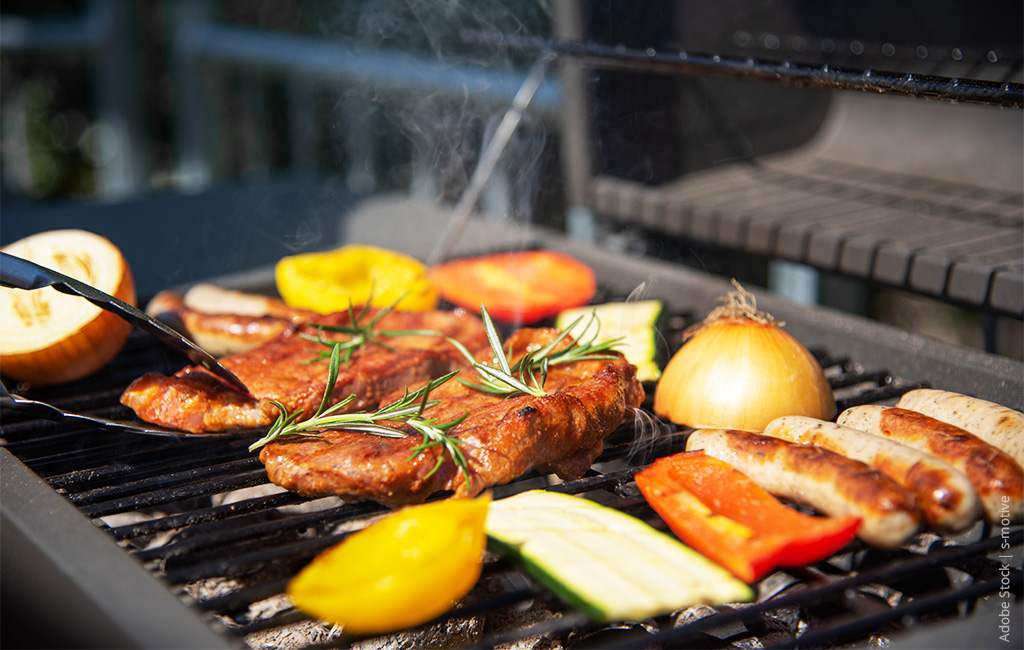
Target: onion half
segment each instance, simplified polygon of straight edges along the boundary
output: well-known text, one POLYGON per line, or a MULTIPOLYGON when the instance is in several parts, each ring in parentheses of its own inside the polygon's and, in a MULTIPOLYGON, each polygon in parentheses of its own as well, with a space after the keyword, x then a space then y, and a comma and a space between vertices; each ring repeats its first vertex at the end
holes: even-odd
MULTIPOLYGON (((81 297, 68 295, 47 287, 31 291, 0 287, 0 373, 9 378, 38 385, 65 383, 90 375, 108 363, 122 349, 132 326, 116 315, 103 310, 81 297)), ((32 261, 77 279, 133 305, 136 301, 134 282, 129 267, 120 250, 106 238, 81 230, 56 230, 37 234, 13 243, 3 249, 12 255, 32 261)))
POLYGON ((753 296, 734 281, 737 290, 724 297, 726 304, 713 310, 706 319, 683 334, 685 343, 667 364, 655 389, 654 408, 656 413, 677 424, 698 428, 727 428, 761 432, 770 421, 785 415, 803 415, 825 420, 831 419, 837 413, 834 395, 819 363, 803 344, 789 334, 768 314, 757 311, 753 296))

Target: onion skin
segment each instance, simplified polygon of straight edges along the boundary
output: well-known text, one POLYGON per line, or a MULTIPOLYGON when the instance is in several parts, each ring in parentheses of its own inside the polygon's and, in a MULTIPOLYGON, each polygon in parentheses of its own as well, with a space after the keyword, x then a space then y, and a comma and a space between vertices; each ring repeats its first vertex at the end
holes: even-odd
POLYGON ((830 386, 817 360, 799 341, 773 323, 763 323, 740 317, 726 317, 708 323, 670 359, 655 390, 654 411, 677 424, 698 428, 726 428, 760 432, 774 419, 787 415, 803 415, 825 420, 831 419, 836 413, 835 399, 830 386))
MULTIPOLYGON (((10 342, 0 342, 0 371, 6 377, 33 385, 49 385, 67 383, 89 376, 107 364, 123 347, 131 330, 132 325, 112 312, 102 311, 72 332, 66 332, 40 345, 23 350, 12 350, 10 342)), ((126 261, 119 251, 114 258, 105 259, 85 252, 97 263, 109 263, 114 259, 119 266, 119 282, 112 291, 97 287, 134 306, 137 300, 133 276, 126 261)), ((53 315, 54 321, 63 315, 59 312, 53 315)), ((12 254, 19 255, 20 250, 9 250, 12 254)), ((45 266, 53 266, 45 261, 39 260, 45 266)), ((89 278, 77 278, 88 283, 89 278)), ((4 289, 3 291, 23 291, 14 289, 4 289)), ((54 291, 48 288, 35 291, 54 291)), ((45 328, 45 323, 39 326, 45 328)))

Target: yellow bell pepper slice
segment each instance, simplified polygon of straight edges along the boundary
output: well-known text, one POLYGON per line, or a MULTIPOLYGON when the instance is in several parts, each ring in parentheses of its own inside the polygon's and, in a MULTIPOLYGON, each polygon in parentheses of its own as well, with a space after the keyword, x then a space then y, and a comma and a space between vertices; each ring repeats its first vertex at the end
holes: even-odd
POLYGON ((425 623, 447 611, 475 585, 481 573, 486 540, 485 525, 490 497, 486 495, 475 499, 452 499, 404 508, 374 523, 319 555, 288 583, 287 592, 297 608, 318 619, 341 625, 344 632, 359 635, 382 634, 425 623))
POLYGON ((381 247, 353 244, 329 251, 298 254, 282 258, 275 266, 275 278, 278 291, 284 301, 290 306, 325 313, 347 310, 350 305, 360 306, 367 304, 377 307, 387 307, 400 300, 395 309, 411 311, 431 310, 437 305, 438 297, 422 263, 407 255, 381 247))

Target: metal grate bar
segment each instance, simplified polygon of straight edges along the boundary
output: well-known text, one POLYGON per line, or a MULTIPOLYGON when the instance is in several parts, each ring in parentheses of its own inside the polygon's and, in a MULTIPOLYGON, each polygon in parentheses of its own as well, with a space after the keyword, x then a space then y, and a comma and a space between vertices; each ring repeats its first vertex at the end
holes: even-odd
POLYGON ((157 533, 235 517, 268 511, 281 507, 303 503, 305 498, 290 492, 284 492, 263 497, 259 497, 184 513, 167 516, 140 523, 123 525, 110 528, 109 532, 117 539, 121 540, 153 535, 157 533))
MULTIPOLYGON (((108 485, 119 484, 122 477, 130 475, 137 479, 158 474, 172 469, 179 471, 198 467, 203 468, 226 461, 238 460, 240 450, 235 446, 224 448, 218 445, 206 446, 198 445, 187 453, 180 445, 170 444, 148 452, 132 455, 130 462, 119 461, 110 463, 111 449, 104 449, 102 454, 97 452, 82 460, 87 461, 94 458, 103 464, 48 477, 46 481, 55 488, 70 492, 75 491, 84 491, 89 485, 104 484, 108 485)), ((114 449, 122 447, 116 444, 114 449)))
POLYGON ((341 506, 283 520, 263 522, 248 526, 236 525, 221 528, 204 535, 133 553, 141 562, 193 554, 198 551, 235 542, 256 539, 268 539, 302 531, 317 526, 334 525, 380 512, 383 508, 356 504, 346 505, 341 506))
MULTIPOLYGON (((75 493, 68 495, 69 500, 76 505, 85 506, 108 500, 114 497, 135 494, 154 494, 153 488, 170 484, 179 485, 190 483, 208 477, 227 474, 235 475, 255 469, 259 469, 263 466, 256 457, 244 459, 182 471, 172 472, 129 482, 123 482, 108 486, 75 493)), ((133 507, 129 501, 126 509, 133 507)))
POLYGON ((222 614, 230 614, 243 609, 258 601, 283 593, 290 578, 282 578, 261 583, 254 586, 244 587, 220 596, 198 599, 195 605, 201 609, 222 614))
POLYGON ((1024 576, 1019 573, 1004 583, 1000 578, 977 583, 954 591, 947 590, 925 598, 916 598, 907 603, 872 615, 862 616, 839 624, 811 630, 782 644, 765 646, 765 648, 825 647, 862 636, 887 624, 910 617, 916 617, 939 610, 952 604, 973 600, 1012 587, 1019 591, 1024 581, 1024 576))
POLYGON ((261 467, 227 478, 188 485, 173 489, 141 494, 134 497, 92 504, 79 508, 87 517, 100 517, 126 511, 176 503, 185 500, 203 497, 251 486, 263 484, 267 481, 265 471, 261 467))
POLYGON ((94 433, 82 430, 76 433, 69 444, 43 457, 32 458, 26 455, 23 459, 33 465, 34 471, 47 480, 55 480, 64 488, 72 488, 77 481, 89 478, 91 472, 97 472, 96 479, 103 473, 109 471, 112 465, 127 464, 133 468, 133 472, 158 471, 161 465, 178 469, 186 463, 202 463, 204 459, 214 458, 217 447, 209 441, 197 441, 183 446, 179 441, 171 442, 141 441, 140 436, 112 434, 105 432, 94 433), (110 462, 112 458, 121 459, 115 463, 110 462), (111 435, 119 436, 112 439, 111 435))
POLYGON ((216 559, 180 569, 165 572, 161 576, 171 584, 181 585, 209 578, 220 577, 238 577, 257 572, 269 566, 296 566, 308 560, 323 550, 338 543, 347 537, 349 533, 341 533, 297 542, 273 548, 266 548, 224 559, 216 559))
MULTIPOLYGON (((579 42, 489 34, 479 35, 469 34, 464 37, 466 41, 493 45, 503 45, 531 51, 552 52, 559 56, 580 61, 592 67, 662 74, 697 74, 729 76, 832 89, 854 90, 903 95, 919 96, 954 102, 966 102, 1016 108, 1024 108, 1024 84, 1008 81, 991 81, 982 79, 831 66, 827 64, 811 65, 791 60, 774 61, 745 57, 675 51, 660 52, 652 48, 635 48, 618 45, 611 46, 592 42, 579 42)), ((1020 65, 1019 52, 1012 64, 1020 65)))

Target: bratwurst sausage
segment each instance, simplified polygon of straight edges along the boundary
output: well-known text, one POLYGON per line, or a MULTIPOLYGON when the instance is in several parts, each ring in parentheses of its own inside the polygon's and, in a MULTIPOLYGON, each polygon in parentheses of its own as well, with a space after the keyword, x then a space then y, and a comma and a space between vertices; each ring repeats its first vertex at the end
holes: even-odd
POLYGON ((934 389, 917 389, 904 394, 895 406, 916 411, 966 430, 1011 455, 1018 463, 1024 466, 1024 414, 999 404, 953 392, 934 389))
POLYGON ((965 430, 915 411, 876 405, 863 405, 846 409, 837 420, 838 424, 888 438, 928 453, 949 463, 967 477, 978 493, 986 520, 992 522, 1007 520, 1011 523, 1017 523, 1024 519, 1024 469, 1008 454, 965 430))
POLYGON ((891 479, 863 463, 815 446, 798 444, 745 431, 717 429, 700 429, 692 433, 687 440, 687 450, 703 449, 706 454, 728 463, 773 495, 811 508, 826 515, 835 516, 855 515, 862 519, 856 535, 869 545, 885 548, 898 548, 915 535, 920 527, 920 515, 914 496, 891 479))
POLYGON ((978 519, 981 511, 979 498, 974 488, 963 474, 949 464, 926 453, 891 440, 830 422, 804 416, 785 416, 772 421, 765 429, 765 435, 805 444, 813 444, 865 463, 887 475, 914 494, 928 524, 933 529, 942 533, 962 531, 978 519))

